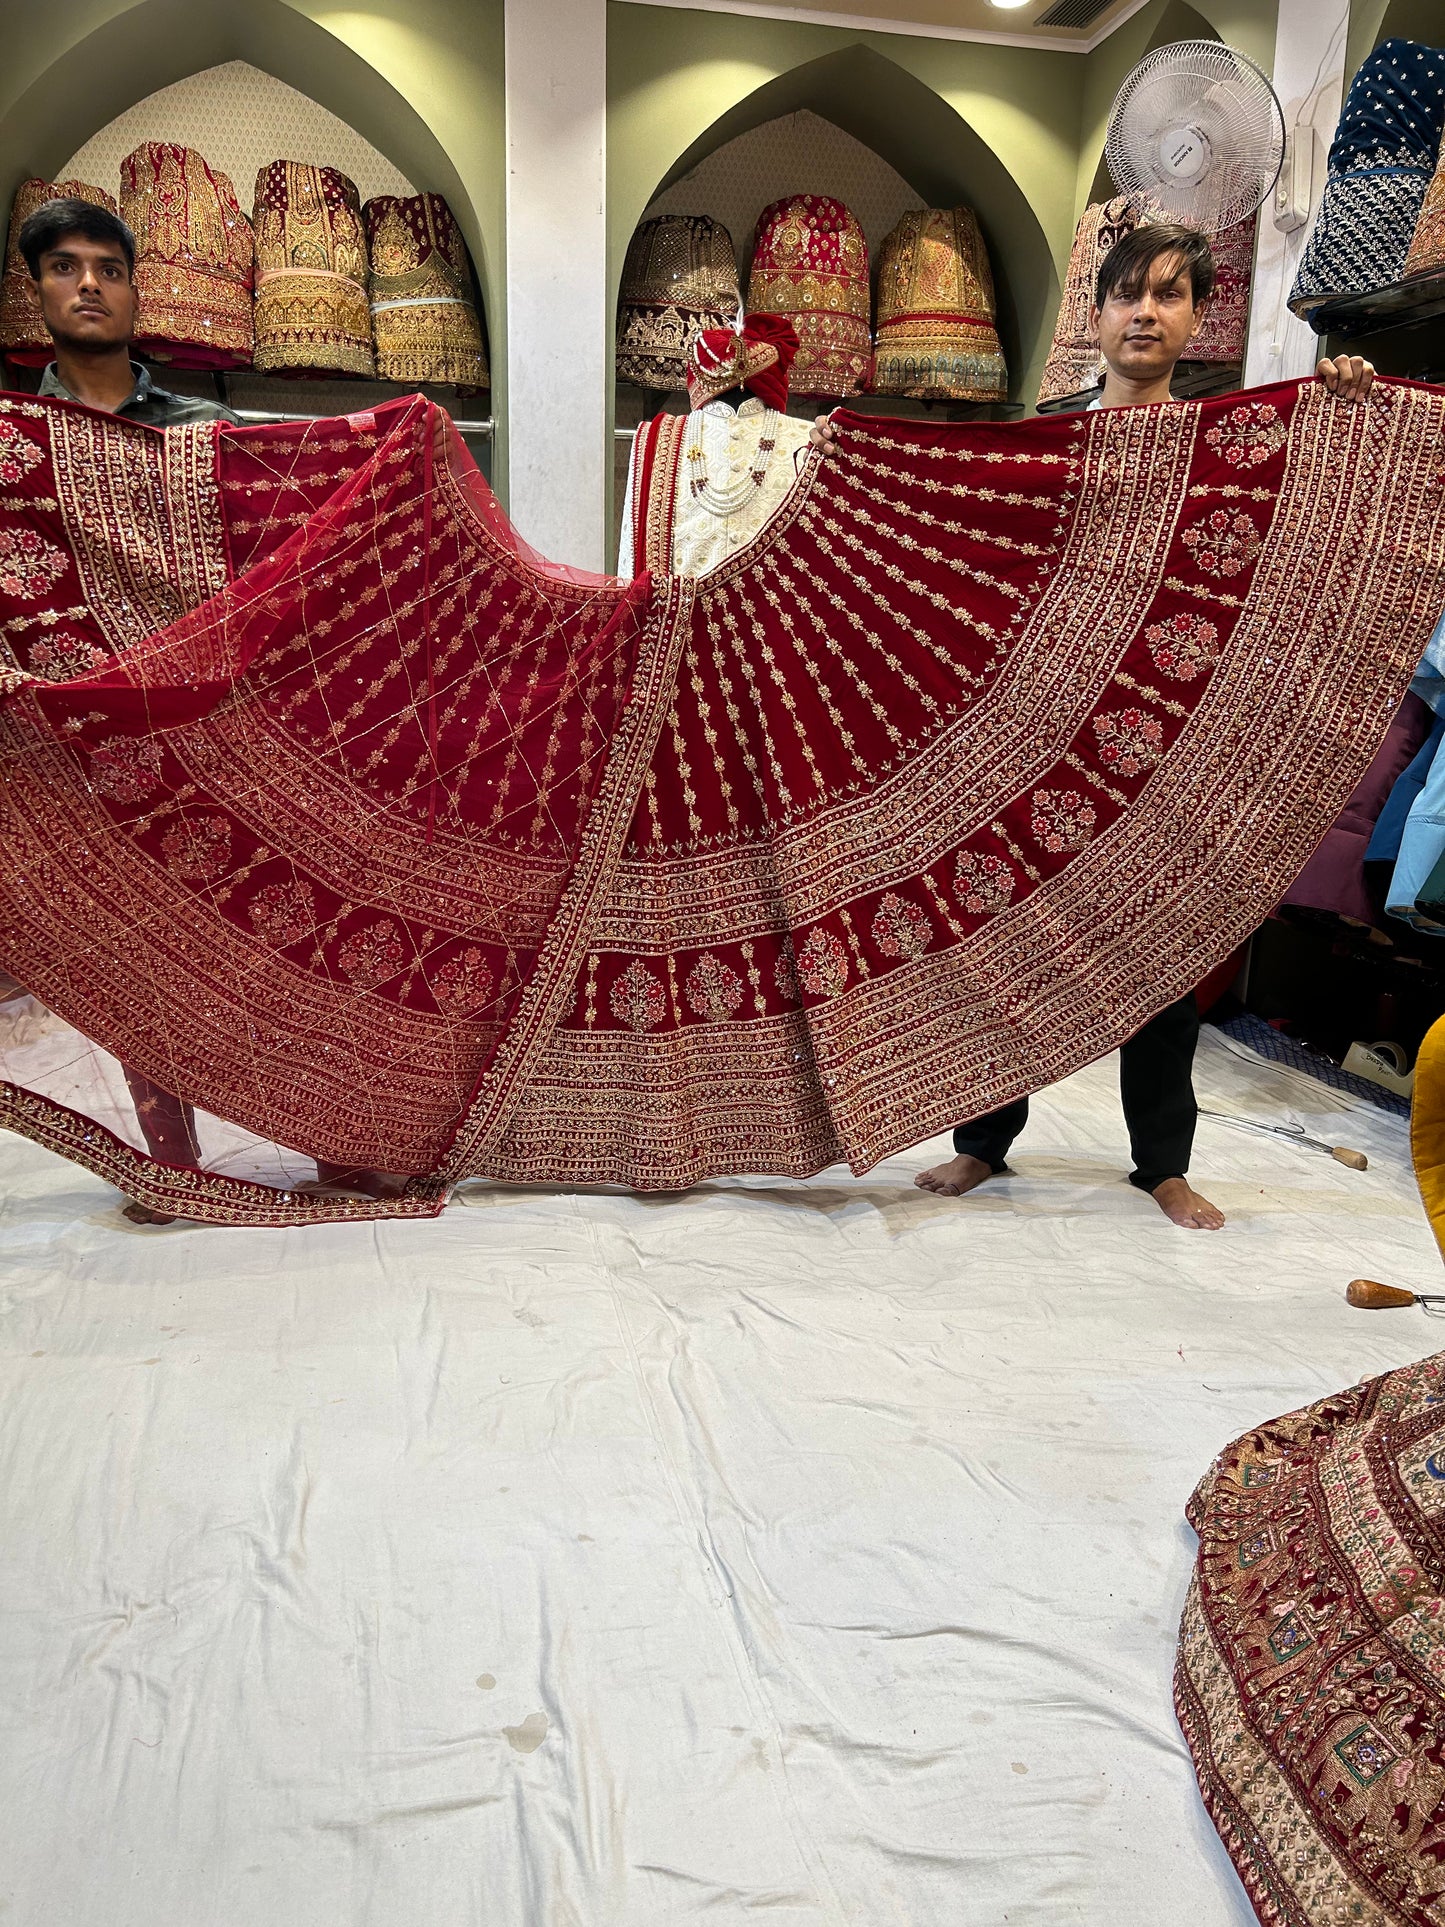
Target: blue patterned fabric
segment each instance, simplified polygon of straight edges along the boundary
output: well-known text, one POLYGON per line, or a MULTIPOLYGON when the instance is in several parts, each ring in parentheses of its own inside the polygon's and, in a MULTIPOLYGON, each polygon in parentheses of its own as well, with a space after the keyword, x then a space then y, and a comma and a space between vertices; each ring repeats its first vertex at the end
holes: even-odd
POLYGON ((1435 171, 1445 124, 1445 52, 1399 38, 1385 41, 1362 65, 1351 84, 1329 156, 1329 173, 1322 201, 1288 301, 1294 311, 1308 319, 1312 310, 1335 295, 1364 292, 1401 279, 1422 202, 1435 171))

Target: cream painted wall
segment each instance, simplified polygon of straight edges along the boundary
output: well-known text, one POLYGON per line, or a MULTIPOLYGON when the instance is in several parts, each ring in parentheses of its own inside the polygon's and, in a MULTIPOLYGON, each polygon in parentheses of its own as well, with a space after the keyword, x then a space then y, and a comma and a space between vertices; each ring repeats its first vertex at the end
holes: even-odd
POLYGON ((725 140, 779 115, 808 107, 872 147, 931 204, 963 199, 977 208, 1006 301, 1017 305, 1000 323, 1016 332, 1011 355, 1018 395, 1032 399, 1046 355, 1071 240, 1081 58, 1068 54, 884 35, 671 9, 613 4, 609 10, 609 231, 613 290, 632 230, 659 187, 725 140))

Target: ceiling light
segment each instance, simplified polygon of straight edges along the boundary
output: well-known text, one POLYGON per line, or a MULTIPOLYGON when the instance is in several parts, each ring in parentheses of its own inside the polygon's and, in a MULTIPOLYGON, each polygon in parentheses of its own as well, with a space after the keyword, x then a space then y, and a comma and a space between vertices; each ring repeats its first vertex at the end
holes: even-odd
POLYGON ((994 7, 1001 10, 1014 10, 1030 4, 1030 0, 990 0, 990 4, 994 7))

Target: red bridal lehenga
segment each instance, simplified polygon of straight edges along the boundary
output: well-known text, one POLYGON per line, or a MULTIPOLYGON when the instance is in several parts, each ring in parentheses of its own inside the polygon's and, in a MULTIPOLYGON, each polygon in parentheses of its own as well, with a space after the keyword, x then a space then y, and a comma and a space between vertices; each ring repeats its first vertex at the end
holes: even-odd
MULTIPOLYGON (((1264 1927, 1437 1927, 1445 1917, 1445 1353, 1438 1353, 1263 1425, 1228 1445, 1202 1480, 1187 1509, 1199 1536, 1198 1560, 1181 1627, 1175 1678, 1176 1705, 1205 1803, 1264 1927)), ((1414 1162, 1427 1215, 1445 1253, 1445 1019, 1423 1042, 1417 1062, 1412 1127, 1414 1162)))
POLYGON ((511 530, 444 415, 419 397, 313 425, 156 431, 61 403, 0 399, 0 965, 30 996, 0 1006, 0 1121, 88 1165, 152 1208, 233 1224, 434 1211, 460 1177, 678 1188, 716 1174, 858 1168, 1099 1057, 1207 974, 1280 898, 1372 758, 1445 597, 1445 396, 1385 381, 1367 406, 1336 404, 1317 384, 994 428, 839 417, 837 456, 810 462, 776 516, 745 550, 706 577, 622 584, 545 564, 511 530), (148 1158, 121 1067, 197 1108, 198 1171, 148 1158), (407 1194, 389 1203, 299 1196, 316 1159, 408 1176, 407 1194))

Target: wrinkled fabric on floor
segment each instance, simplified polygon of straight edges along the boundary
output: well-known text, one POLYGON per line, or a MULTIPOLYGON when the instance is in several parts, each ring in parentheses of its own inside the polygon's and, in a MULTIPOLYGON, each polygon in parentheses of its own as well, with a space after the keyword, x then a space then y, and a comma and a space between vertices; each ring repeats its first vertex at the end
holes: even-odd
POLYGON ((1130 1186, 1113 1059, 1040 1096, 1013 1175, 961 1205, 910 1188, 943 1139, 857 1178, 717 1181, 676 1197, 468 1187, 438 1220, 267 1231, 129 1227, 99 1179, 19 1138, 0 1138, 0 1611, 0 1808, 6 1816, 0 1919, 75 1927, 681 1927, 848 1927, 1246 1925, 1252 1914, 1201 1805, 1169 1699, 1174 1640, 1196 1550, 1182 1508, 1210 1457, 1258 1420, 1438 1348, 1440 1328, 1417 1312, 1357 1313, 1342 1295, 1355 1274, 1432 1289, 1440 1264, 1412 1185, 1405 1123, 1205 1033, 1196 1080, 1205 1109, 1281 1122, 1370 1154, 1362 1175, 1313 1150, 1203 1119, 1193 1176, 1232 1216, 1223 1234, 1177 1232, 1130 1186))

